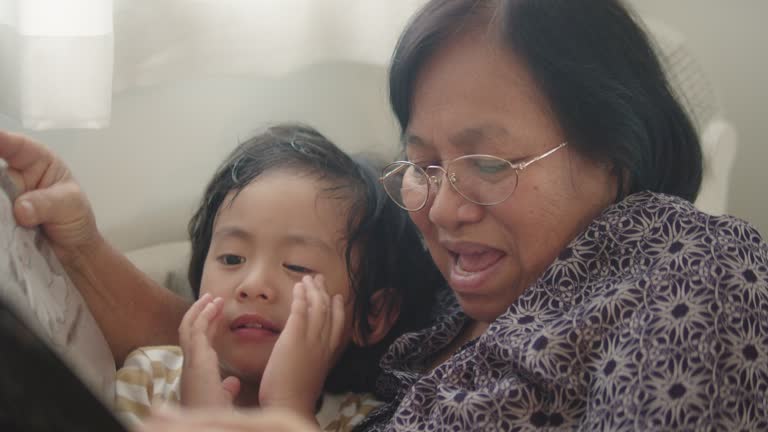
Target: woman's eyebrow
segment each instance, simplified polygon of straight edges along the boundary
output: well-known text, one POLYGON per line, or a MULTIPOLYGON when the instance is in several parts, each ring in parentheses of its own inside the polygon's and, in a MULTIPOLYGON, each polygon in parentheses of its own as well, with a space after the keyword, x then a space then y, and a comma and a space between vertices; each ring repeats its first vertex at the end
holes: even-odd
MULTIPOLYGON (((476 152, 479 144, 494 140, 498 138, 505 138, 511 135, 509 131, 502 126, 492 123, 485 123, 479 125, 465 128, 455 133, 448 138, 449 142, 458 149, 468 153, 476 152)), ((431 143, 416 135, 406 132, 403 140, 406 145, 418 148, 428 147, 431 143)))
POLYGON ((466 128, 452 135, 449 139, 450 142, 459 147, 465 147, 474 146, 478 143, 494 138, 505 137, 510 135, 506 128, 493 124, 485 124, 477 126, 466 128))
POLYGON ((429 145, 425 140, 416 135, 406 132, 403 137, 402 141, 404 145, 408 146, 417 147, 425 147, 429 145))

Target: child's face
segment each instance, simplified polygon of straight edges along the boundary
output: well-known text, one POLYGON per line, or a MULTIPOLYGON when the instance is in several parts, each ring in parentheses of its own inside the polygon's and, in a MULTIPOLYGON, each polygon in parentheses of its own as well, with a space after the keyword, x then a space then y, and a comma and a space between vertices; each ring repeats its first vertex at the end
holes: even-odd
MULTIPOLYGON (((346 228, 346 206, 342 201, 326 197, 321 191, 329 184, 317 181, 314 177, 278 170, 266 173, 239 192, 234 201, 229 201, 235 194, 231 193, 219 209, 213 228, 212 241, 204 264, 200 294, 206 293, 225 299, 221 316, 217 319, 213 345, 223 369, 247 382, 259 380, 275 343, 289 316, 293 287, 306 274, 323 274, 329 296, 340 294, 344 297, 346 317, 351 317, 353 304, 344 253, 346 244, 343 238, 346 228)), ((351 319, 346 319, 345 343, 349 341, 351 332, 351 319)))

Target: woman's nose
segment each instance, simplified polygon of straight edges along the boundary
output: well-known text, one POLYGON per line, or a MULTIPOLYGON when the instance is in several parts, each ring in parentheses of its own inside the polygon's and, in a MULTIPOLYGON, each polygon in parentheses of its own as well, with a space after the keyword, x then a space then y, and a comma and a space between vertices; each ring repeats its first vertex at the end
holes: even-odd
POLYGON ((438 184, 432 185, 427 204, 429 211, 428 215, 431 222, 447 230, 454 230, 464 224, 478 222, 482 217, 484 210, 483 206, 470 202, 459 194, 445 177, 441 175, 438 184))

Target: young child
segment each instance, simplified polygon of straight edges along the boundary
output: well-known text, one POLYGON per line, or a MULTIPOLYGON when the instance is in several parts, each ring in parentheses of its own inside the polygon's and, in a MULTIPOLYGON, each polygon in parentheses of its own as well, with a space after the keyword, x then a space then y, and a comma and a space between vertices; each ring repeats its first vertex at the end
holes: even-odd
MULTIPOLYGON (((134 350, 118 373, 116 410, 133 422, 148 414, 152 404, 169 401, 191 406, 232 405, 239 407, 282 406, 314 419, 328 392, 370 392, 378 370, 378 359, 395 336, 425 325, 439 275, 406 214, 388 200, 378 183, 378 171, 364 161, 355 161, 310 127, 281 124, 243 143, 227 158, 214 175, 189 226, 192 248, 188 278, 198 298, 180 323, 180 347, 150 347, 134 350)), ((333 412, 318 420, 322 426, 344 429, 353 425, 333 412)), ((361 418, 376 405, 351 394, 361 418)))

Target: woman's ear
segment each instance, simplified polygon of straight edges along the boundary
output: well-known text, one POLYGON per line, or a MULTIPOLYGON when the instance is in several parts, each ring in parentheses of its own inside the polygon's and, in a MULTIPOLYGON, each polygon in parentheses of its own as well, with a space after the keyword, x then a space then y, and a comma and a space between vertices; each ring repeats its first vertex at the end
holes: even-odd
POLYGON ((399 316, 400 310, 400 300, 395 291, 390 289, 380 289, 373 294, 371 298, 371 305, 369 313, 367 317, 368 323, 371 330, 367 337, 363 337, 356 327, 353 333, 352 340, 356 345, 361 346, 373 345, 381 341, 388 333, 394 325, 399 316), (395 296, 398 298, 393 300, 388 296, 395 296))

